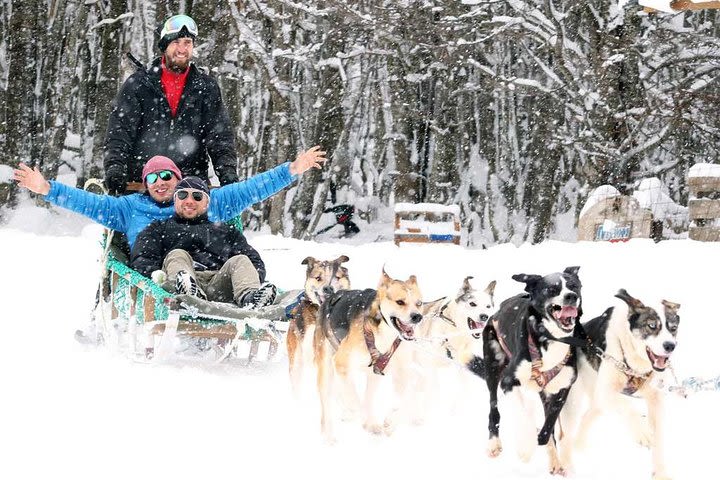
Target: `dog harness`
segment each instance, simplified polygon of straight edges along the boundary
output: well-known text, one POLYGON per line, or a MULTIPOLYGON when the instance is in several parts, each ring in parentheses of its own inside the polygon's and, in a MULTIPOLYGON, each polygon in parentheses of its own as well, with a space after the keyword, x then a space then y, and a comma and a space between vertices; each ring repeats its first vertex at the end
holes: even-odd
POLYGON ((371 357, 371 361, 369 365, 373 367, 373 373, 381 375, 384 375, 384 370, 398 347, 401 341, 400 337, 397 337, 391 345, 389 350, 382 355, 375 345, 374 334, 370 327, 369 319, 366 319, 363 324, 363 332, 365 342, 371 357))
MULTIPOLYGON (((531 379, 535 381, 542 390, 548 383, 554 379, 571 358, 572 354, 571 348, 562 361, 549 370, 543 371, 541 369, 543 365, 542 356, 538 347, 534 340, 528 323, 528 346, 531 359, 531 379)), ((508 358, 512 358, 512 354, 504 340, 498 333, 497 338, 503 350, 508 358)), ((493 319, 493 325, 496 331, 499 331, 497 319, 493 319)))
POLYGON ((567 353, 563 360, 552 368, 545 371, 540 371, 543 365, 542 356, 530 332, 528 324, 528 344, 531 360, 531 379, 535 381, 539 387, 544 388, 548 383, 554 379, 571 358, 572 354, 572 350, 569 347, 567 353))
POLYGON ((622 391, 623 394, 630 396, 634 395, 635 393, 643 387, 649 378, 649 374, 645 376, 635 376, 629 375, 625 386, 622 391))

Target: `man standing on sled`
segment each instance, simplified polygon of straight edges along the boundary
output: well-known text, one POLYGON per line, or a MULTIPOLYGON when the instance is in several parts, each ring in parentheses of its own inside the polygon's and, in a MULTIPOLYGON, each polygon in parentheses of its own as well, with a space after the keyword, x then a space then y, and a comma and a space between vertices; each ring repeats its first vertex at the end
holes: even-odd
POLYGON ((272 304, 275 299, 277 290, 273 284, 265 282, 265 266, 258 252, 249 245, 241 231, 227 224, 210 222, 207 214, 210 197, 206 182, 199 177, 186 177, 178 183, 174 192, 174 216, 168 219, 151 223, 137 238, 131 254, 131 267, 146 276, 152 276, 167 289, 179 294, 193 295, 209 300, 235 303, 242 308, 257 309, 272 304), (164 275, 153 274, 161 269, 164 275))
POLYGON ((142 66, 124 82, 115 100, 108 122, 104 159, 105 183, 111 194, 121 194, 125 192, 127 182, 141 182, 143 165, 154 155, 169 157, 185 175, 192 175, 207 179, 210 159, 222 186, 237 182, 237 156, 233 128, 222 98, 218 84, 213 78, 199 70, 191 61, 198 28, 193 19, 186 15, 175 15, 164 22, 159 33, 158 46, 162 54, 147 70, 142 66))

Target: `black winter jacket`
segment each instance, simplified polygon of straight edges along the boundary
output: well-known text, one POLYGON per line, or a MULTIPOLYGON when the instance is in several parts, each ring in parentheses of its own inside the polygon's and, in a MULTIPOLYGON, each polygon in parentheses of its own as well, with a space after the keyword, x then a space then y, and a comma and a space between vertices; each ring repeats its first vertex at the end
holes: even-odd
POLYGON ((196 271, 219 270, 227 260, 236 255, 242 254, 248 257, 258 272, 261 282, 265 280, 266 273, 264 263, 259 254, 247 241, 243 234, 233 226, 221 222, 211 223, 205 215, 192 219, 185 219, 176 215, 169 219, 153 222, 139 234, 131 251, 131 267, 144 275, 149 277, 154 270, 160 270, 165 257, 171 250, 180 249, 187 251, 193 259, 196 271))
POLYGON ((158 57, 147 72, 141 68, 124 82, 115 100, 109 119, 105 142, 104 165, 106 182, 110 176, 125 176, 125 181, 142 181, 141 174, 143 165, 154 155, 165 155, 175 162, 184 175, 192 175, 208 179, 208 161, 212 159, 214 170, 223 185, 238 181, 237 170, 237 157, 233 129, 217 83, 213 78, 202 72, 192 63, 178 107, 177 114, 174 119, 161 85, 161 62, 158 57))

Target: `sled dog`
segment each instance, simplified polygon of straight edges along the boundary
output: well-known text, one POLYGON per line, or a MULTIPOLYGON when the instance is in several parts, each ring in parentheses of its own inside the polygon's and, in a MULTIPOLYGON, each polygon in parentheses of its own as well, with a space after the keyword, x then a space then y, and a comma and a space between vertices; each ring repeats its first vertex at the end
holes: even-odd
POLYGON ((586 442, 589 429, 598 416, 605 412, 615 412, 623 417, 638 442, 651 448, 653 472, 653 479, 668 479, 664 464, 663 439, 663 394, 659 384, 677 344, 676 338, 680 319, 678 313, 680 304, 663 300, 654 308, 633 297, 622 288, 615 296, 623 302, 606 310, 603 314, 584 324, 583 328, 588 338, 588 346, 584 348, 579 361, 579 380, 571 391, 567 410, 561 415, 561 423, 566 436, 561 442, 561 452, 568 465, 572 462, 572 446, 582 447, 586 442), (639 415, 630 403, 630 395, 643 398, 647 406, 647 420, 639 415), (581 406, 583 398, 589 398, 589 409, 583 414, 581 406), (581 417, 576 438, 573 434, 574 427, 581 417))
POLYGON ((397 418, 393 413, 381 420, 376 397, 382 382, 392 376, 395 395, 402 400, 407 393, 413 357, 413 349, 408 347, 413 341, 426 312, 439 305, 443 299, 428 305, 423 305, 421 293, 414 275, 403 281, 393 279, 383 270, 377 289, 353 290, 338 291, 322 303, 314 336, 315 361, 317 368, 317 383, 321 408, 321 431, 326 441, 333 443, 335 439, 333 406, 340 399, 354 412, 358 412, 361 402, 353 379, 360 374, 366 377, 363 407, 364 428, 374 434, 392 434, 397 418))
POLYGON ((309 256, 302 261, 301 265, 307 265, 304 291, 289 313, 290 318, 286 340, 289 368, 289 374, 293 390, 296 396, 299 394, 303 376, 304 365, 311 364, 313 360, 313 337, 320 306, 328 297, 337 291, 350 289, 350 280, 347 268, 341 265, 349 261, 349 257, 343 255, 333 260, 322 261, 309 256))
POLYGON ((503 450, 499 436, 500 416, 498 408, 498 384, 508 397, 516 402, 519 409, 515 414, 520 426, 517 440, 519 457, 528 462, 537 444, 545 445, 549 458, 549 465, 551 474, 565 474, 565 469, 559 459, 554 436, 554 427, 571 387, 577 376, 577 345, 581 344, 581 329, 578 320, 582 313, 581 283, 577 274, 580 267, 568 267, 562 272, 544 276, 523 274, 513 275, 513 279, 525 284, 525 293, 509 298, 502 302, 497 313, 493 315, 483 331, 484 355, 490 399, 488 456, 495 457, 503 450), (543 405, 545 416, 542 427, 537 434, 533 416, 533 396, 527 393, 538 393, 543 405))
MULTIPOLYGON (((425 348, 418 348, 416 356, 420 372, 416 395, 417 408, 416 417, 424 413, 427 408, 426 403, 438 382, 438 375, 442 371, 443 379, 448 376, 445 367, 453 367, 453 372, 458 372, 460 367, 482 379, 485 378, 481 336, 490 316, 494 313, 494 293, 496 281, 491 281, 484 290, 477 290, 472 283, 473 276, 469 276, 464 279, 461 287, 451 300, 443 304, 436 315, 423 322, 419 328, 419 338, 426 340, 425 348)), ((461 387, 469 377, 463 373, 453 384, 461 387)), ((461 394, 453 395, 450 400, 458 400, 461 394)))

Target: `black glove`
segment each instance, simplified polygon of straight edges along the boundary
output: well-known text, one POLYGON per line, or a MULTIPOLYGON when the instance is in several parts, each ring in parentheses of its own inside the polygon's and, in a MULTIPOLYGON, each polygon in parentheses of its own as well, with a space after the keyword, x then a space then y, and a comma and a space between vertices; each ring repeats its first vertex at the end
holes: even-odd
POLYGON ((114 165, 109 167, 105 173, 105 184, 108 190, 111 195, 120 195, 124 193, 127 187, 127 176, 123 167, 119 165, 114 165))
POLYGON ((239 178, 235 170, 230 168, 226 168, 217 172, 218 178, 222 186, 238 182, 239 178))

